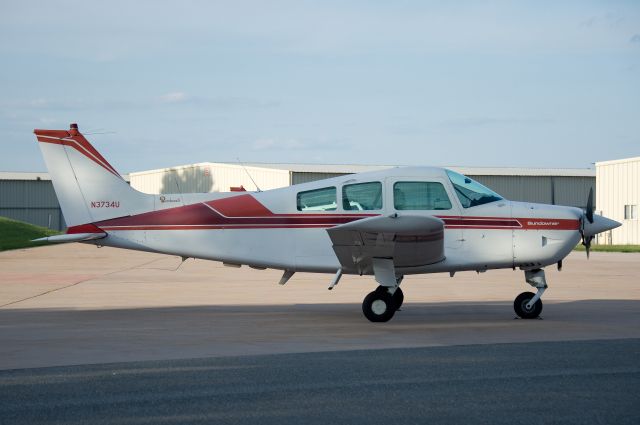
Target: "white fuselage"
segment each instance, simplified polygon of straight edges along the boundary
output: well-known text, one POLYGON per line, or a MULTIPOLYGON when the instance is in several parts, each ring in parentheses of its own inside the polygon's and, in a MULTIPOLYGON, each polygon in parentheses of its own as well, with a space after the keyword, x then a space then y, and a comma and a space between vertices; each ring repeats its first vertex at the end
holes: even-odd
POLYGON ((509 268, 539 268, 561 261, 580 240, 579 221, 582 211, 577 208, 501 200, 464 209, 455 193, 453 185, 439 168, 410 168, 396 168, 382 171, 345 176, 262 192, 214 194, 163 195, 165 200, 175 200, 178 206, 172 207, 155 200, 156 212, 169 216, 171 211, 184 215, 184 208, 191 206, 194 214, 213 214, 220 218, 212 220, 157 219, 148 214, 149 218, 107 220, 95 224, 108 233, 108 237, 92 243, 103 245, 221 261, 228 263, 298 271, 334 273, 340 266, 326 229, 336 225, 337 221, 353 220, 376 215, 406 214, 435 216, 445 220, 444 242, 446 258, 438 263, 396 270, 400 274, 409 274, 509 268), (342 185, 373 181, 382 183, 382 209, 364 211, 344 210, 338 201, 335 211, 299 211, 296 205, 297 193, 318 188, 335 187, 339 195, 342 185), (444 210, 428 210, 408 211, 394 209, 393 184, 399 181, 421 181, 442 183, 451 201, 451 208, 444 210), (232 199, 244 200, 233 205, 232 199))

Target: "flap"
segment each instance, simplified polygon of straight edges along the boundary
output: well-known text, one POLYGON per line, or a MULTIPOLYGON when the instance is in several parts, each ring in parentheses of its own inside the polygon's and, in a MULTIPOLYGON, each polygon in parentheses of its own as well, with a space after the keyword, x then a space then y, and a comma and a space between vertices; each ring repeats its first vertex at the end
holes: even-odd
POLYGON ((441 219, 431 216, 405 215, 395 215, 389 216, 380 216, 365 218, 328 229, 327 231, 332 241, 334 250, 345 272, 363 274, 373 274, 372 258, 383 258, 392 259, 395 267, 410 267, 430 264, 444 260, 444 223, 441 219))

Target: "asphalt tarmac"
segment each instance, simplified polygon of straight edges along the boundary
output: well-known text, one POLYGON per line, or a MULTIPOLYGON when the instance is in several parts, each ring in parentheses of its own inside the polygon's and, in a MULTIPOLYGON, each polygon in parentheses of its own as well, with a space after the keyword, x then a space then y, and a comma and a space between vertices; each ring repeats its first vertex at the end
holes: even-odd
POLYGON ((58 423, 63 424, 178 424, 201 423, 224 424, 320 424, 337 423, 360 424, 462 424, 640 424, 640 339, 482 345, 250 356, 0 371, 0 424, 58 423))

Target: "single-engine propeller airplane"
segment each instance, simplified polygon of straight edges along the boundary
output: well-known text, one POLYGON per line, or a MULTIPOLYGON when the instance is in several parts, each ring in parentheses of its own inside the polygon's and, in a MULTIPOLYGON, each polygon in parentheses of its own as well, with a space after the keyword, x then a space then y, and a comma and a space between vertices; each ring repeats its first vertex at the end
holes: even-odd
POLYGON ((335 274, 328 289, 335 287, 343 274, 373 275, 379 286, 365 297, 361 309, 368 320, 383 323, 391 319, 402 304, 404 297, 400 286, 404 275, 447 272, 452 276, 457 272, 509 268, 523 270, 526 282, 536 289, 536 293, 523 292, 514 299, 514 310, 519 317, 527 319, 539 317, 543 307, 541 297, 547 287, 544 267, 555 264, 560 268, 564 259, 581 239, 588 252, 594 235, 618 227, 620 223, 594 213, 592 191, 588 197, 586 212, 578 208, 510 201, 471 179, 448 169, 431 167, 405 167, 348 175, 267 191, 194 194, 144 194, 133 189, 79 131, 76 123, 67 130, 34 130, 68 226, 66 234, 39 239, 54 242, 77 242, 220 261, 228 265, 281 269, 284 273, 279 284, 285 284, 297 271, 335 274))

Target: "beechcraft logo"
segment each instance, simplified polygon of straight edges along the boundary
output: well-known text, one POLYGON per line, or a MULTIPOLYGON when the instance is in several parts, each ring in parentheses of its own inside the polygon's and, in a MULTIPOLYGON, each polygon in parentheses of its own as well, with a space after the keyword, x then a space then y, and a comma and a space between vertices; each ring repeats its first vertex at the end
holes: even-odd
POLYGON ((160 196, 159 200, 160 200, 161 203, 169 203, 180 202, 180 199, 168 198, 165 196, 160 196))

